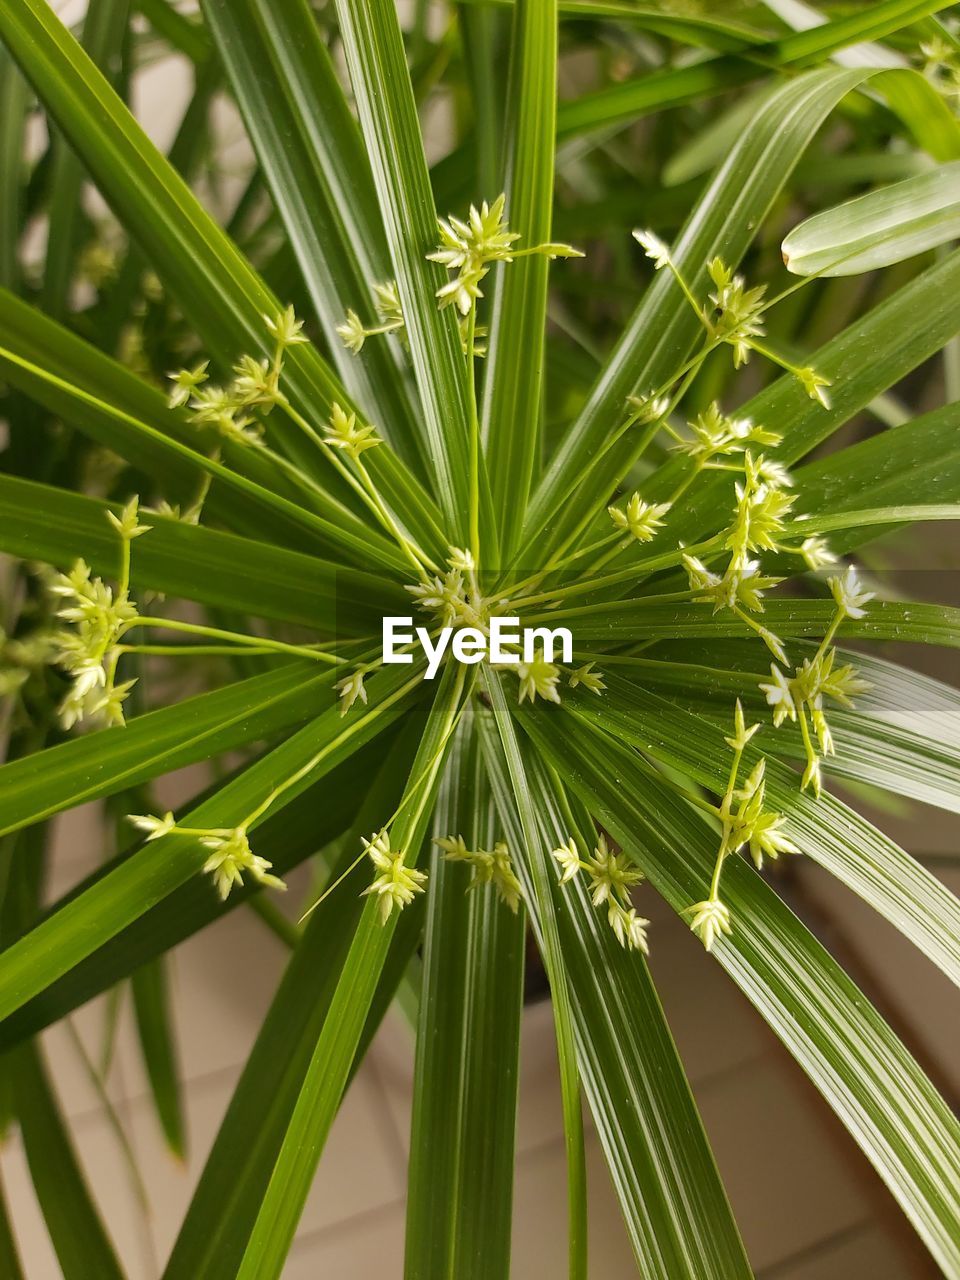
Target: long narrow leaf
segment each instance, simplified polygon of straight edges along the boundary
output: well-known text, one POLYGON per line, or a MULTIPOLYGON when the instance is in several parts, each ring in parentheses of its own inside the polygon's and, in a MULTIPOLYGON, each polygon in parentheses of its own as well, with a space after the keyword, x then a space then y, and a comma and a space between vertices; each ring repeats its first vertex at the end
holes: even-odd
MULTIPOLYGON (((424 945, 424 970, 417 1038, 405 1253, 406 1280, 506 1280, 510 1270, 511 1217, 520 1024, 523 996, 524 911, 510 912, 490 885, 468 890, 466 869, 449 863, 435 845, 424 945)), ((500 832, 472 723, 465 719, 451 750, 437 802, 434 833, 439 838, 462 835, 469 849, 493 849, 500 832)))
MULTIPOLYGON (((736 921, 734 934, 715 943, 716 958, 775 1031, 861 1147, 947 1275, 960 1268, 960 1125, 910 1054, 837 964, 745 861, 732 858, 724 873, 724 897, 736 921)), ((565 733, 539 713, 522 712, 522 722, 568 784, 614 837, 637 858, 655 887, 678 912, 704 897, 715 854, 713 830, 685 803, 638 768, 633 753, 605 738, 565 733)))

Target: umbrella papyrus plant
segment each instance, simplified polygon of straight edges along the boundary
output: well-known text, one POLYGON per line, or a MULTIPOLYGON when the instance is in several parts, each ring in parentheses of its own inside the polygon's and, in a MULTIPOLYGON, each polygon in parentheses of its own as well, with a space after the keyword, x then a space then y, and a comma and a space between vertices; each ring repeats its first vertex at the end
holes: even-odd
POLYGON ((193 61, 196 88, 169 157, 157 150, 125 105, 132 54, 126 3, 93 0, 78 42, 42 0, 7 0, 0 11, 4 105, 0 358, 10 435, 0 482, 0 549, 15 558, 2 654, 8 760, 0 769, 3 882, 0 1042, 41 1202, 65 1275, 119 1275, 119 1264, 73 1159, 30 1037, 130 975, 159 1114, 174 1149, 184 1136, 165 1020, 163 953, 241 903, 251 903, 291 944, 290 962, 219 1132, 164 1273, 168 1277, 279 1277, 343 1091, 397 989, 416 990, 417 1046, 405 1266, 408 1277, 507 1276, 524 938, 532 933, 550 984, 559 1054, 569 1181, 569 1275, 585 1277, 588 1228, 581 1107, 590 1107, 642 1276, 727 1280, 752 1273, 645 962, 656 943, 636 891, 662 895, 770 1025, 862 1149, 945 1274, 960 1276, 960 1133, 955 1116, 895 1034, 777 893, 770 862, 814 858, 956 981, 960 973, 960 907, 938 880, 837 795, 844 780, 955 811, 960 807, 960 703, 951 688, 875 656, 872 641, 960 644, 956 611, 897 596, 858 554, 884 531, 960 517, 954 337, 960 329, 960 257, 951 249, 960 127, 952 109, 959 45, 933 4, 886 0, 793 34, 781 26, 544 0, 453 8, 438 38, 418 15, 403 33, 392 0, 339 0, 316 15, 306 0, 205 0, 196 21, 156 0, 139 6, 154 34, 193 61), (46 827, 53 815, 103 798, 123 830, 117 854, 63 901, 38 909, 46 827), (201 169, 210 97, 223 86, 234 96, 257 161, 248 187, 225 220, 210 215, 186 181, 201 169), (618 131, 647 118, 638 140, 658 149, 657 115, 744 84, 729 117, 700 121, 655 188, 616 151, 618 131), (595 21, 617 23, 636 73, 557 101, 559 47, 591 48, 595 21), (447 62, 470 125, 430 171, 419 113, 447 62), (206 790, 166 813, 151 798, 153 779, 208 760, 223 763, 206 790), (291 869, 319 853, 324 876, 295 927, 270 902, 291 869), (23 184, 22 139, 34 94, 52 126, 48 163, 23 184), (886 190, 850 204, 827 189, 828 157, 886 190), (50 244, 37 271, 17 251, 23 221, 46 214, 50 244), (108 235, 76 207, 88 179, 109 207, 108 235), (383 619, 407 618, 410 641, 384 657, 383 619), (882 423, 850 444, 849 423, 882 423), (599 280, 615 301, 594 315, 599 280), (492 643, 507 618, 518 639, 492 643))

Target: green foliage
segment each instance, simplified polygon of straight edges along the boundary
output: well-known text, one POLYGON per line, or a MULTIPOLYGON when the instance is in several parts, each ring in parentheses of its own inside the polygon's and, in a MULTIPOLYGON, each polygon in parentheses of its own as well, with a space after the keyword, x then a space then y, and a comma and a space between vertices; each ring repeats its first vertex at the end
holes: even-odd
MULTIPOLYGON (((852 1134, 946 1275, 960 1275, 960 1134, 955 1117, 895 1033, 777 892, 777 864, 806 854, 866 902, 956 983, 960 980, 960 908, 927 869, 833 793, 839 779, 960 812, 956 691, 865 650, 875 640, 960 648, 960 610, 906 597, 886 564, 960 518, 957 207, 959 39, 941 4, 906 0, 824 9, 824 22, 792 32, 793 5, 744 6, 720 17, 598 0, 462 0, 435 29, 419 3, 407 31, 392 0, 203 0, 198 15, 150 2, 95 0, 77 41, 43 0, 7 0, 0 10, 0 364, 7 435, 0 477, 0 551, 11 557, 0 634, 0 853, 0 1041, 39 1202, 66 1276, 120 1274, 32 1036, 128 978, 157 1116, 171 1151, 187 1147, 164 953, 227 912, 252 904, 291 948, 289 964, 212 1148, 164 1277, 279 1278, 341 1098, 392 1000, 415 985, 417 1036, 405 1269, 408 1280, 508 1276, 523 970, 541 963, 553 1002, 568 1169, 569 1276, 587 1276, 589 1237, 583 1107, 590 1108, 641 1275, 727 1280, 752 1273, 645 959, 658 942, 642 903, 658 893, 752 1002, 852 1134), (426 628, 488 629, 496 616, 573 631, 573 655, 513 649, 505 662, 384 665, 381 618, 407 612, 426 628), (47 820, 105 799, 128 822, 117 853, 70 894, 40 911, 47 820), (157 150, 128 106, 138 67, 174 48, 191 64, 194 86, 168 156, 157 150), (242 191, 226 200, 209 106, 221 84, 235 101, 252 148, 242 191), (172 812, 158 809, 151 784, 187 764, 210 766, 207 784, 172 812), (264 899, 310 858, 317 874, 295 925, 264 899), (38 154, 26 146, 34 97, 50 128, 38 154), (27 225, 44 218, 50 245, 35 262, 27 225), (92 216, 87 181, 110 211, 92 216)), ((22 1270, 0 1200, 3 1274, 22 1270)))

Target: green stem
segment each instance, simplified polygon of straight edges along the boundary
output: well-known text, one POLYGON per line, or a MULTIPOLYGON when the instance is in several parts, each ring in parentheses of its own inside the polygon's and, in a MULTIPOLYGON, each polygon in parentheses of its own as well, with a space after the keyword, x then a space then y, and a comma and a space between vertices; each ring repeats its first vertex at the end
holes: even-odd
POLYGON ((140 616, 132 621, 125 629, 124 634, 139 626, 178 631, 192 635, 201 635, 214 639, 230 641, 236 645, 256 649, 267 649, 277 652, 312 658, 317 661, 332 664, 342 664, 347 661, 343 657, 307 647, 247 635, 177 620, 146 616, 140 616))
POLYGON ((476 564, 481 564, 479 519, 480 430, 476 382, 476 362, 474 352, 476 324, 476 301, 473 299, 468 317, 465 347, 468 368, 469 418, 469 457, 470 491, 469 533, 471 550, 476 564))

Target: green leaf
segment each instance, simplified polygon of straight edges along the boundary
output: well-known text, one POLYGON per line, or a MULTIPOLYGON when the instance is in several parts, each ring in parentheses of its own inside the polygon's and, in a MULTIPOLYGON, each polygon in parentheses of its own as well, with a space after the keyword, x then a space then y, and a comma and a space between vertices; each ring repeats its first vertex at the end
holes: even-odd
MULTIPOLYGON (((144 517, 151 530, 133 544, 131 558, 132 581, 139 587, 263 617, 278 618, 333 635, 361 636, 379 632, 383 607, 409 602, 399 588, 377 577, 279 547, 147 512, 144 517)), ((81 557, 98 573, 116 578, 120 567, 119 540, 105 513, 120 507, 67 491, 8 476, 0 476, 0 550, 22 558, 42 560, 68 570, 81 557)))
POLYGON ((0 1266, 4 1275, 10 1280, 25 1280, 12 1231, 4 1192, 0 1183, 0 1266))
POLYGON ((389 258, 366 153, 312 10, 306 0, 290 0, 281 7, 258 0, 205 0, 204 11, 209 29, 223 58, 272 196, 285 227, 338 374, 350 393, 383 428, 385 436, 411 462, 424 446, 419 417, 412 402, 399 346, 382 338, 371 339, 357 356, 346 349, 335 330, 352 307, 368 325, 378 324, 371 285, 390 277, 389 258))
MULTIPOLYGON (((369 881, 369 869, 361 865, 348 875, 312 913, 265 1018, 208 1157, 163 1275, 165 1280, 235 1280, 257 1214, 285 1136, 363 908, 362 890, 369 881)), ((331 881, 352 861, 362 835, 374 829, 399 800, 414 737, 405 732, 373 773, 373 782, 358 811, 355 805, 342 857, 331 871, 331 881)), ((381 981, 388 992, 394 986, 417 942, 423 915, 415 902, 403 912, 381 981)), ((383 1010, 372 1010, 362 1040, 367 1041, 383 1010)))
POLYGON ((563 104, 558 114, 558 134, 562 139, 625 124, 649 113, 719 93, 757 79, 770 69, 808 66, 845 47, 887 35, 928 14, 949 7, 943 0, 887 0, 823 25, 744 50, 742 56, 731 55, 710 59, 679 68, 661 71, 598 90, 563 104))
MULTIPOLYGON (((565 968, 569 979, 579 1067, 641 1274, 725 1280, 752 1275, 688 1084, 644 959, 621 948, 579 877, 553 891, 565 968)), ((581 848, 591 848, 597 837, 592 823, 573 811, 555 776, 534 758, 528 772, 545 838, 555 848, 577 835, 581 848)), ((511 843, 521 842, 515 815, 508 811, 506 822, 511 843)))
MULTIPOLYGON (((754 639, 758 662, 768 661, 770 656, 752 629, 727 611, 714 615, 710 604, 673 604, 652 602, 642 598, 617 602, 615 612, 609 602, 572 608, 561 608, 525 617, 525 625, 531 626, 561 622, 572 629, 577 648, 587 641, 626 643, 633 640, 690 637, 740 637, 754 639)), ((911 641, 960 648, 960 610, 936 605, 872 601, 863 619, 846 619, 839 628, 839 634, 882 640, 911 641)), ((783 639, 823 635, 836 613, 834 602, 772 598, 765 601, 764 624, 783 639)))
MULTIPOLYGON (((481 422, 504 563, 508 561, 520 534, 535 462, 539 457, 549 260, 536 254, 499 267, 493 300, 481 416, 481 422)), ((507 105, 505 176, 506 209, 511 231, 520 234, 519 249, 551 241, 557 86, 557 0, 515 0, 511 36, 511 61, 507 105)))
POLYGON ((175 1033, 170 1010, 166 965, 161 957, 137 969, 132 977, 132 994, 140 1045, 155 1107, 169 1150, 176 1156, 183 1158, 186 1148, 185 1122, 174 1038, 175 1033))
MULTIPOLYGON (((787 815, 790 834, 796 844, 894 924, 903 936, 907 937, 953 981, 960 986, 960 903, 948 889, 887 837, 837 799, 825 793, 817 801, 800 791, 796 773, 771 759, 766 766, 766 793, 774 809, 787 815)), ((636 684, 612 674, 604 697, 578 697, 575 690, 567 701, 576 717, 590 722, 718 792, 722 792, 729 770, 729 756, 722 730, 636 684)), ((759 747, 750 746, 744 756, 745 774, 766 751, 768 738, 771 748, 789 731, 783 727, 763 733, 759 747)))
POLYGON ((24 134, 30 97, 29 88, 5 49, 0 51, 0 287, 16 288, 20 275, 19 252, 25 179, 24 150, 24 134))
MULTIPOLYGON (((613 447, 591 471, 591 463, 625 415, 627 396, 659 387, 686 359, 700 327, 671 272, 658 272, 600 373, 582 410, 559 443, 533 495, 525 527, 524 547, 538 545, 538 564, 543 533, 547 529, 546 552, 555 549, 591 506, 599 507, 629 467, 636 450, 635 433, 613 447), (575 487, 579 490, 577 504, 566 502, 575 487)), ((707 262, 718 253, 732 267, 739 261, 807 144, 835 104, 862 80, 862 73, 824 68, 804 74, 772 91, 704 192, 672 248, 672 257, 697 296, 708 293, 707 262)))
MULTIPOLYGON (((838 965, 746 862, 735 858, 724 869, 723 896, 735 920, 733 936, 716 941, 713 955, 760 1012, 863 1149, 946 1275, 960 1267, 960 1125, 910 1054, 838 965)), ((635 857, 655 887, 677 912, 705 897, 715 856, 715 834, 688 805, 638 767, 634 753, 593 731, 571 734, 549 713, 520 709, 522 723, 565 781, 616 840, 635 857)))
MULTIPOLYGON (((435 247, 438 237, 436 216, 397 13, 391 0, 336 0, 341 35, 402 306, 433 468, 435 489, 450 532, 466 546, 467 514, 470 508, 468 450, 468 408, 465 363, 457 324, 451 313, 438 311, 435 295, 445 273, 424 256, 435 247)), ((489 491, 485 481, 488 532, 492 526, 489 515, 489 491)))
POLYGON ((484 668, 484 684, 492 706, 499 744, 489 731, 481 737, 488 770, 502 821, 512 826, 521 839, 514 837, 516 868, 530 912, 551 991, 560 1075, 568 1183, 568 1255, 570 1280, 584 1280, 587 1273, 587 1192, 583 1125, 569 982, 562 953, 557 910, 552 896, 555 873, 537 817, 536 803, 500 679, 494 668, 484 668))
POLYGON ((785 532, 792 537, 801 536, 805 533, 827 533, 854 529, 867 530, 877 525, 902 524, 930 521, 951 521, 960 519, 960 504, 954 503, 895 505, 829 513, 808 515, 785 523, 785 532))
MULTIPOLYGON (((199 872, 209 852, 193 837, 174 833, 148 843, 77 898, 71 899, 6 950, 0 972, 0 1019, 6 1017, 199 872)), ((242 821, 273 794, 278 779, 297 780, 280 798, 281 807, 388 725, 411 704, 420 679, 403 668, 400 677, 394 672, 368 681, 369 704, 343 720, 337 707, 331 708, 255 763, 185 816, 186 825, 199 828, 231 827, 242 821)), ((250 825, 254 832, 262 816, 250 825)))
MULTIPOLYGON (((803 510, 809 513, 843 513, 859 507, 875 507, 908 503, 921 493, 928 502, 955 502, 960 496, 960 403, 955 403, 921 416, 897 428, 832 453, 796 469, 794 476, 803 510)), ((831 546, 841 552, 857 546, 874 534, 874 529, 850 530, 830 539, 831 546)))
MULTIPOLYGON (((0 367, 24 391, 107 446, 127 456, 150 474, 159 463, 159 477, 175 484, 174 494, 196 494, 196 488, 186 489, 186 479, 191 470, 196 478, 206 474, 220 481, 233 501, 226 508, 227 516, 236 528, 248 527, 251 505, 265 508, 271 525, 276 526, 278 514, 288 538, 291 524, 302 534, 304 528, 328 546, 344 551, 354 559, 390 567, 407 565, 403 557, 381 533, 371 529, 347 507, 310 486, 310 500, 325 513, 321 516, 273 491, 278 479, 285 486, 285 472, 277 470, 276 460, 247 446, 228 448, 227 457, 232 462, 243 458, 237 471, 199 450, 181 416, 172 415, 154 390, 149 409, 162 415, 152 424, 112 402, 53 372, 50 365, 59 368, 66 345, 63 332, 41 317, 34 326, 41 341, 55 341, 54 359, 31 350, 30 357, 19 353, 24 344, 22 336, 7 329, 8 346, 0 346, 0 367), (176 438, 177 434, 188 435, 187 443, 176 438), (237 500, 245 499, 246 513, 237 500)), ((0 294, 0 316, 6 311, 15 326, 40 316, 8 295, 0 294)), ((111 398, 117 380, 124 395, 132 391, 131 382, 113 378, 119 366, 99 355, 100 372, 111 377, 111 398)), ((74 355, 86 361, 91 349, 78 342, 74 355)), ((214 512, 221 505, 215 492, 213 503, 214 512)), ((206 441, 213 454, 217 448, 215 442, 206 441)))
MULTIPOLYGON (((41 298, 43 310, 53 317, 63 318, 70 308, 70 295, 82 234, 87 224, 81 201, 84 174, 82 165, 58 134, 54 133, 51 142, 53 162, 49 196, 49 219, 41 298)), ((82 45, 94 64, 111 80, 116 78, 116 67, 122 46, 127 37, 130 0, 90 0, 82 25, 82 45)))
POLYGON ((209 39, 203 25, 191 17, 183 15, 166 0, 135 0, 135 7, 149 23, 151 27, 173 47, 183 53, 195 64, 205 64, 211 57, 212 51, 209 39))
MULTIPOLYGON (((205 877, 194 876, 105 942, 0 1025, 0 1046, 9 1047, 49 1025, 127 977, 139 968, 266 890, 251 881, 235 889, 225 903, 212 891, 205 877)), ((363 787, 377 768, 386 741, 393 741, 390 728, 322 778, 275 815, 269 815, 257 832, 257 852, 270 861, 277 875, 283 875, 342 834, 355 818, 363 787)), ((106 863, 51 909, 51 913, 99 882, 135 854, 130 850, 106 863)))
MULTIPOLYGON (((129 112, 43 0, 15 0, 0 11, 0 34, 122 223, 130 229, 160 277, 169 286, 219 364, 227 368, 241 352, 271 358, 274 348, 263 317, 277 315, 280 304, 135 121, 129 112)), ((351 399, 315 348, 305 343, 286 352, 284 378, 290 399, 317 427, 328 417, 332 401, 349 408, 351 399)), ((430 501, 385 444, 369 464, 387 500, 401 510, 412 534, 436 545, 436 523, 430 501)), ((290 421, 271 419, 271 431, 310 475, 320 471, 320 454, 290 421)), ((322 477, 331 497, 325 511, 334 526, 345 519, 342 500, 350 492, 336 474, 325 468, 322 477)))
POLYGON ((49 1082, 38 1047, 27 1045, 18 1049, 11 1059, 16 1109, 33 1185, 65 1280, 122 1280, 123 1274, 87 1187, 49 1082))
MULTIPOLYGON (((384 924, 379 919, 379 905, 372 897, 366 903, 333 994, 271 1176, 257 1214, 237 1280, 276 1280, 281 1272, 329 1130, 340 1102, 397 925, 398 913, 394 911, 384 924)), ((439 775, 464 694, 465 666, 446 668, 423 735, 395 821, 390 824, 391 846, 405 852, 407 865, 415 865, 424 838, 439 775)))
MULTIPOLYGON (((490 885, 468 890, 469 876, 465 867, 450 863, 435 844, 431 864, 415 1069, 404 1271, 409 1280, 505 1280, 509 1276, 514 1149, 523 986, 525 912, 511 913, 490 885)), ((436 806, 434 836, 462 835, 469 850, 492 850, 501 833, 471 721, 464 719, 452 746, 436 806)))
POLYGON ((956 239, 960 231, 960 162, 955 161, 843 203, 804 220, 789 233, 782 243, 783 260, 789 271, 798 275, 844 276, 870 271, 895 263, 956 239))
POLYGON ((219 689, 133 718, 124 728, 99 729, 0 766, 0 831, 7 833, 72 807, 137 786, 153 778, 288 729, 331 705, 331 687, 338 673, 329 670, 317 671, 315 664, 298 661, 219 689))

